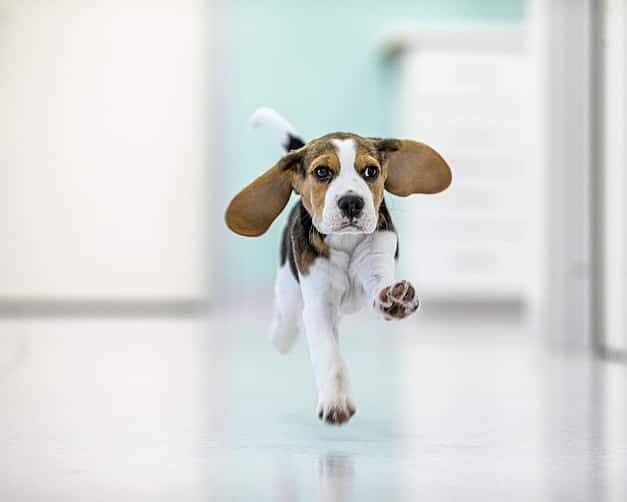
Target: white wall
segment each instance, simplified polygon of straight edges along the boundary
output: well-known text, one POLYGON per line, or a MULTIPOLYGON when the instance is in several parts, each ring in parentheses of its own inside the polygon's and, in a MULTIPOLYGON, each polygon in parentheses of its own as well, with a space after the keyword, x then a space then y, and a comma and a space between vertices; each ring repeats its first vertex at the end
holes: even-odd
POLYGON ((191 0, 106 2, 0 0, 0 234, 0 299, 131 299, 202 298, 207 294, 208 262, 209 124, 209 12, 206 2, 191 0))

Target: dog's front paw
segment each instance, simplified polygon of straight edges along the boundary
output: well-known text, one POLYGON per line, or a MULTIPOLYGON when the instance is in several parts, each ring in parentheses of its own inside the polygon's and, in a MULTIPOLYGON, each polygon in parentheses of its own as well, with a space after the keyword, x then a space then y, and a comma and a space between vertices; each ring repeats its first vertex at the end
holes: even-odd
POLYGON ((323 421, 329 424, 340 425, 347 422, 355 414, 356 410, 355 404, 349 393, 338 389, 324 391, 320 392, 317 408, 318 417, 323 421))
POLYGON ((417 310, 419 303, 414 287, 407 281, 404 280, 382 289, 374 300, 374 307, 383 315, 386 320, 402 319, 410 315, 417 310))

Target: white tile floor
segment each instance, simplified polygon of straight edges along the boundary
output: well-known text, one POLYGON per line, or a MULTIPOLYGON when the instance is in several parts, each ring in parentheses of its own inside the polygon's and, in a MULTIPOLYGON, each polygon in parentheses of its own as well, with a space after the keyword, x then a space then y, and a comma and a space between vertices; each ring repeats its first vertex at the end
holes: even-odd
POLYGON ((351 321, 343 325, 343 351, 351 372, 358 413, 348 425, 338 428, 322 425, 314 414, 315 392, 304 343, 286 357, 274 353, 265 338, 266 318, 234 315, 203 321, 167 320, 76 320, 0 321, 0 501, 141 501, 145 500, 226 501, 409 501, 422 500, 627 501, 627 374, 622 365, 592 361, 579 354, 551 354, 516 321, 438 320, 417 319, 403 324, 351 321))

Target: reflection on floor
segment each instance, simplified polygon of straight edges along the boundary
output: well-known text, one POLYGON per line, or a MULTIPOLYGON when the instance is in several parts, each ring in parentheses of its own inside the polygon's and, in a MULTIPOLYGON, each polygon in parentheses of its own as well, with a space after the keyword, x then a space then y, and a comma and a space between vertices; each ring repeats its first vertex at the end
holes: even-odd
POLYGON ((398 324, 353 320, 343 325, 343 351, 350 369, 358 411, 351 423, 338 429, 320 424, 314 413, 316 395, 304 342, 286 357, 274 353, 266 339, 266 317, 233 315, 202 321, 168 320, 78 320, 0 321, 0 500, 93 501, 162 500, 209 501, 303 501, 506 500, 623 501, 627 499, 627 377, 623 365, 591 361, 579 354, 551 354, 515 320, 418 319, 398 324))

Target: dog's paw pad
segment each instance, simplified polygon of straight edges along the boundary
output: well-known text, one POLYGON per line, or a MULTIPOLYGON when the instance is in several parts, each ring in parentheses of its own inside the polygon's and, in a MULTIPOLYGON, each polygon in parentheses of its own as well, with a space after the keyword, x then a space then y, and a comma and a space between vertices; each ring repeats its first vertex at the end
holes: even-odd
POLYGON ((403 280, 381 290, 375 301, 375 306, 383 315, 386 320, 402 319, 410 315, 417 310, 419 303, 414 287, 407 281, 403 280))
POLYGON ((341 395, 334 398, 335 399, 321 400, 319 401, 317 409, 318 417, 322 421, 332 425, 341 425, 349 421, 352 416, 356 413, 356 408, 354 403, 350 397, 341 395))

